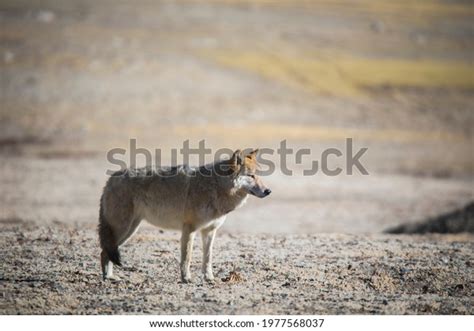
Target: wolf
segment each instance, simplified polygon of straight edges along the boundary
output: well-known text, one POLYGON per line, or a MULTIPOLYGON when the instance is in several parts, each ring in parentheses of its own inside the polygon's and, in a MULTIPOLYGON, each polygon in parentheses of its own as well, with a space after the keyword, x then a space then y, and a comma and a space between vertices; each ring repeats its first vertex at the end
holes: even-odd
POLYGON ((211 164, 195 167, 188 166, 131 168, 118 171, 109 178, 104 188, 100 201, 98 234, 102 251, 100 256, 103 279, 116 279, 113 274, 113 264, 121 266, 119 249, 136 231, 143 219, 162 229, 181 230, 181 255, 180 266, 181 282, 186 283, 191 282, 190 264, 195 234, 199 231, 202 237, 203 250, 202 271, 207 282, 214 282, 212 267, 212 248, 217 229, 224 224, 227 214, 244 204, 249 194, 261 198, 268 196, 271 192, 256 174, 258 167, 257 157, 258 149, 246 154, 237 149, 229 159, 217 161, 211 164))

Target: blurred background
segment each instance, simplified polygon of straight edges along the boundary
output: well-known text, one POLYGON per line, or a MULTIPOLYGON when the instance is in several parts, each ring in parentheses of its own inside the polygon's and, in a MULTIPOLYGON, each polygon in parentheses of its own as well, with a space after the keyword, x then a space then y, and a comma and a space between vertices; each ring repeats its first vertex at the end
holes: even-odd
MULTIPOLYGON (((166 162, 170 148, 180 148, 186 138, 194 148, 202 138, 210 148, 277 148, 285 138, 290 148, 310 148, 313 156, 300 165, 288 159, 294 176, 286 176, 279 171, 263 179, 273 192, 271 197, 262 200, 250 199, 246 206, 230 216, 222 231, 254 233, 311 233, 320 232, 375 233, 400 224, 417 222, 460 208, 474 200, 474 109, 474 9, 471 1, 424 0, 420 1, 337 0, 333 1, 286 0, 48 1, 0 0, 0 68, 1 90, 0 130, 0 223, 78 224, 97 225, 99 199, 109 165, 105 155, 110 148, 129 148, 129 140, 136 137, 139 148, 161 149, 166 162), (345 149, 345 138, 353 138, 355 151, 363 147, 369 148, 361 160, 370 175, 352 174, 329 177, 321 173, 308 177, 301 173, 328 148, 345 149)), ((345 166, 345 160, 332 157, 330 167, 345 166)))

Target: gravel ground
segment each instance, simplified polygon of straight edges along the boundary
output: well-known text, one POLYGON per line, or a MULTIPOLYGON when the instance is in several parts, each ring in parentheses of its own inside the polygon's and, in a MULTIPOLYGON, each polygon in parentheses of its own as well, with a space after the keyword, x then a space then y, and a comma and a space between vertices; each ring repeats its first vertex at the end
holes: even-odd
POLYGON ((124 267, 116 271, 121 280, 116 282, 102 281, 100 276, 96 230, 93 226, 75 226, 59 224, 44 226, 17 223, 18 219, 1 224, 1 292, 3 297, 0 314, 285 314, 474 314, 473 294, 474 283, 472 261, 474 245, 472 236, 400 236, 378 235, 364 236, 335 234, 313 235, 232 235, 224 232, 217 237, 215 252, 215 271, 218 281, 213 285, 204 283, 199 273, 200 248, 197 244, 192 267, 194 274, 194 284, 181 284, 178 280, 178 233, 166 233, 145 224, 123 250, 124 267))
MULTIPOLYGON (((0 314, 116 314, 120 313, 191 314, 345 314, 473 314, 473 257, 474 235, 384 235, 379 233, 402 224, 407 226, 457 210, 474 200, 472 140, 474 94, 472 88, 445 87, 397 85, 398 74, 379 86, 359 88, 361 95, 341 95, 345 83, 328 93, 311 87, 304 69, 286 71, 283 80, 265 76, 246 66, 239 69, 217 60, 216 53, 235 59, 239 51, 252 53, 259 62, 274 54, 327 62, 329 69, 344 58, 356 65, 373 61, 373 65, 397 74, 387 63, 426 65, 431 61, 445 65, 472 63, 472 21, 467 3, 431 2, 401 6, 366 0, 354 7, 352 2, 240 1, 49 1, 33 2, 7 0, 0 3, 1 39, 0 48, 2 87, 0 121, 0 314), (277 147, 286 138, 293 149, 310 148, 316 160, 327 147, 346 151, 345 138, 354 137, 354 146, 369 148, 363 160, 371 176, 302 176, 300 171, 312 162, 308 157, 302 165, 288 164, 296 173, 290 177, 276 173, 264 179, 273 192, 270 199, 253 200, 231 216, 218 235, 215 252, 215 270, 218 280, 213 286, 203 282, 199 274, 200 246, 196 249, 194 262, 195 284, 185 285, 178 282, 178 234, 144 226, 122 251, 125 267, 117 271, 121 282, 103 282, 100 278, 96 229, 99 196, 105 181, 106 151, 118 147, 129 149, 130 138, 136 138, 140 147, 168 151, 189 139, 194 147, 203 138, 209 148, 277 147)), ((331 71, 322 70, 319 82, 332 82, 331 71)), ((343 166, 343 159, 332 158, 329 167, 343 166)))

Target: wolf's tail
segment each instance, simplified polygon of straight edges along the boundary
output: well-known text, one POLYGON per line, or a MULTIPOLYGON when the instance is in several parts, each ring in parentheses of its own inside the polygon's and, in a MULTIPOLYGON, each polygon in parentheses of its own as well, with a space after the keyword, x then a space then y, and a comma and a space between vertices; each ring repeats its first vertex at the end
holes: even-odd
POLYGON ((99 219, 99 224, 98 228, 100 244, 101 248, 104 250, 111 262, 119 266, 122 266, 120 259, 120 255, 115 237, 114 236, 113 230, 107 221, 104 214, 103 208, 102 197, 100 202, 99 219))

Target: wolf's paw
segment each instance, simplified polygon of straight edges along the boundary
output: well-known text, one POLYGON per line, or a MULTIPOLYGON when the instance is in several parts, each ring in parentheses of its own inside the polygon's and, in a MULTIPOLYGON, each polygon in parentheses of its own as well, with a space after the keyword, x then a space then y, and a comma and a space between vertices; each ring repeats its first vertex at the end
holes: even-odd
POLYGON ((103 278, 104 281, 119 282, 121 281, 121 278, 115 275, 107 275, 103 276, 103 278))
POLYGON ((183 284, 188 284, 192 283, 192 278, 188 276, 184 277, 183 278, 182 276, 181 281, 183 284))
POLYGON ((207 283, 211 284, 215 284, 215 279, 213 275, 205 275, 204 278, 207 283))

